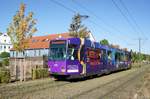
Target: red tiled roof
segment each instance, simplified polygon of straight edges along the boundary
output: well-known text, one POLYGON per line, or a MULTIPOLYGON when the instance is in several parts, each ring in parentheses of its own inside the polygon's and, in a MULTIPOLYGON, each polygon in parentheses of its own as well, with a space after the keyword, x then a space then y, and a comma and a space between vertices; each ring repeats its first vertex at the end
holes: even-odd
MULTIPOLYGON (((57 38, 60 36, 63 38, 67 38, 72 37, 68 35, 70 34, 66 33, 62 33, 60 34, 52 34, 44 36, 36 36, 32 37, 29 41, 29 43, 28 47, 29 45, 28 49, 36 49, 45 48, 49 48, 49 41, 57 38)), ((15 49, 10 49, 13 50, 15 49)))

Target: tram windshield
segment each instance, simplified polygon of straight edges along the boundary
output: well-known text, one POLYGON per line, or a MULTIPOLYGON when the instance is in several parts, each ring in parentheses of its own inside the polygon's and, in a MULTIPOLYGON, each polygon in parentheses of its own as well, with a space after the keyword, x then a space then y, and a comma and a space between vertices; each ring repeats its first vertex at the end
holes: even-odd
POLYGON ((77 59, 77 55, 78 51, 76 47, 76 45, 70 44, 67 46, 66 41, 52 41, 50 45, 49 52, 49 60, 66 60, 64 59, 71 60, 76 60, 77 59))
POLYGON ((49 53, 49 60, 62 60, 66 59, 66 54, 67 56, 66 51, 66 42, 64 41, 54 41, 53 43, 52 41, 50 46, 49 53))

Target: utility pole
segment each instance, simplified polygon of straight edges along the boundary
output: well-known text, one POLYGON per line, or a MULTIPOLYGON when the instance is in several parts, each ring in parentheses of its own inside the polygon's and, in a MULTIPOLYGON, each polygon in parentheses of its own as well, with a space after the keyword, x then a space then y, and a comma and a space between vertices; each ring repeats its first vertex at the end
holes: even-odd
POLYGON ((139 39, 139 53, 141 53, 141 40, 143 39, 139 38, 138 41, 139 39))
POLYGON ((140 62, 139 61, 140 65, 139 63, 140 68, 142 64, 141 63, 142 62, 141 57, 141 51, 142 45, 141 44, 142 40, 145 41, 143 40, 147 40, 147 38, 143 38, 139 37, 138 39, 134 39, 134 40, 138 40, 138 50, 139 48, 138 54, 138 58, 140 62))
POLYGON ((142 62, 141 57, 141 45, 142 47, 141 43, 142 39, 143 41, 148 39, 146 37, 145 39, 140 37, 138 38, 139 46, 139 55, 140 67, 142 65, 141 62, 142 62))
POLYGON ((143 39, 139 38, 138 41, 139 39, 139 59, 140 63, 139 65, 141 68, 141 40, 143 39))

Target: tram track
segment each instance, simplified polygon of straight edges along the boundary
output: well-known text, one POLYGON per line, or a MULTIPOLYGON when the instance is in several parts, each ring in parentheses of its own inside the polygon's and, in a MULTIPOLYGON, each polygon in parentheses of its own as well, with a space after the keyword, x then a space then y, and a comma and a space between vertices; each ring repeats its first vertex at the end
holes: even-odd
POLYGON ((133 80, 134 80, 147 70, 149 68, 147 65, 144 69, 140 68, 141 69, 137 69, 140 70, 137 74, 137 70, 135 71, 128 74, 124 76, 120 77, 116 79, 114 79, 106 83, 93 88, 82 92, 71 97, 71 99, 81 98, 84 97, 84 98, 91 95, 90 93, 94 93, 94 91, 96 92, 96 90, 100 90, 98 91, 97 92, 102 92, 97 94, 99 94, 99 95, 98 99, 102 99, 107 96, 121 87, 124 87, 122 86, 132 81, 133 80), (104 88, 105 90, 109 88, 109 91, 103 92, 104 88), (116 87, 115 84, 118 84, 116 87), (130 75, 135 74, 132 76, 130 75), (129 79, 124 79, 127 78, 129 79))

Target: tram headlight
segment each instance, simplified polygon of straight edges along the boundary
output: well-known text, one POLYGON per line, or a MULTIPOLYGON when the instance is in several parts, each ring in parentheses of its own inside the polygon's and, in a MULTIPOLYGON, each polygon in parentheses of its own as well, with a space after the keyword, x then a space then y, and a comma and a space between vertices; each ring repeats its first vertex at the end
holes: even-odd
POLYGON ((50 66, 48 70, 50 73, 51 69, 50 66))
POLYGON ((62 65, 61 70, 61 72, 65 72, 65 69, 62 65))

